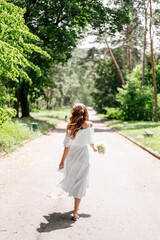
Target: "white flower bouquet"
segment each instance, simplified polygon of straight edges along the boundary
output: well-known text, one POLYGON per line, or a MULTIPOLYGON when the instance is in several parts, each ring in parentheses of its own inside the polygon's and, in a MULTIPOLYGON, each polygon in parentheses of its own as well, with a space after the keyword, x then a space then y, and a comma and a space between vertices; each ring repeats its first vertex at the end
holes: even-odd
POLYGON ((97 143, 96 146, 98 150, 99 153, 101 154, 105 154, 106 152, 106 144, 102 142, 101 143, 97 143))

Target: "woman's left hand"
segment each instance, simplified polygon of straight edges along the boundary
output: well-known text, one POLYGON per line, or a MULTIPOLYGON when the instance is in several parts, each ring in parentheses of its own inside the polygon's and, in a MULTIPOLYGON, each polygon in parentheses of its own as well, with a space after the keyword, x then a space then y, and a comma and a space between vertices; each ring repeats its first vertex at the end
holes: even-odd
POLYGON ((95 151, 93 152, 95 152, 99 151, 98 150, 95 146, 93 150, 95 151))
POLYGON ((64 168, 64 162, 62 162, 59 164, 59 168, 60 170, 64 168))

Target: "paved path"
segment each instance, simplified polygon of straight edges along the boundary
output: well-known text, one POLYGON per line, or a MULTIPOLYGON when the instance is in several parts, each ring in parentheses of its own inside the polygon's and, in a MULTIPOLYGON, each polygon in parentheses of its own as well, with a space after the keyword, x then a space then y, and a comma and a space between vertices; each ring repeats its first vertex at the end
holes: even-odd
POLYGON ((95 126, 95 137, 96 141, 105 141, 108 146, 107 154, 103 157, 97 153, 91 152, 90 185, 86 195, 82 200, 79 213, 81 218, 75 223, 70 220, 69 217, 73 209, 73 199, 71 198, 59 188, 55 188, 57 184, 63 176, 56 170, 58 166, 63 149, 62 142, 64 135, 65 123, 61 123, 58 129, 36 139, 26 144, 21 148, 5 158, 0 160, 0 184, 1 188, 0 197, 0 240, 73 240, 99 240, 160 240, 160 161, 155 158, 123 137, 112 131, 103 124, 92 112, 90 116, 95 126))

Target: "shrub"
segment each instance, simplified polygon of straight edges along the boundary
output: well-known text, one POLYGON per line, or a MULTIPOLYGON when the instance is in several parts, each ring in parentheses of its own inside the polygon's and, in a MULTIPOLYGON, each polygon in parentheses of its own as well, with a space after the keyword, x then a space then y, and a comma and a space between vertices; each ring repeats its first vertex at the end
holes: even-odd
POLYGON ((14 122, 13 122, 9 120, 3 123, 0 128, 0 150, 4 150, 8 152, 9 152, 14 149, 16 145, 22 145, 22 143, 25 139, 29 139, 33 134, 33 132, 26 126, 21 126, 18 121, 14 122))
POLYGON ((134 72, 130 75, 130 79, 128 79, 127 84, 122 88, 118 88, 118 92, 119 92, 116 96, 117 101, 119 101, 121 105, 120 107, 121 113, 121 118, 127 120, 151 120, 153 119, 154 111, 154 97, 153 88, 148 86, 143 86, 141 85, 141 81, 135 78, 134 72))
POLYGON ((8 103, 9 104, 11 100, 16 100, 11 96, 9 95, 6 88, 0 83, 0 125, 4 123, 6 121, 10 119, 16 115, 16 110, 13 109, 8 107, 8 103))
POLYGON ((0 125, 1 125, 6 121, 10 119, 16 115, 16 110, 9 108, 4 108, 0 107, 0 125))
POLYGON ((112 119, 119 119, 117 120, 122 119, 122 115, 121 117, 122 114, 119 108, 107 108, 109 107, 105 108, 106 112, 106 114, 107 118, 112 119))

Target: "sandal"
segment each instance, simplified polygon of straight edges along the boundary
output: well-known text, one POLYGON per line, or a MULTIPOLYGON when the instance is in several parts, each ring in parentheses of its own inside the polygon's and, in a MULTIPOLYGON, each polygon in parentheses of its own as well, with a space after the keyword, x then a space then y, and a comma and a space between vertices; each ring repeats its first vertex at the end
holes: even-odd
POLYGON ((71 219, 74 221, 77 221, 79 219, 79 215, 78 214, 74 214, 73 212, 73 215, 71 219))

